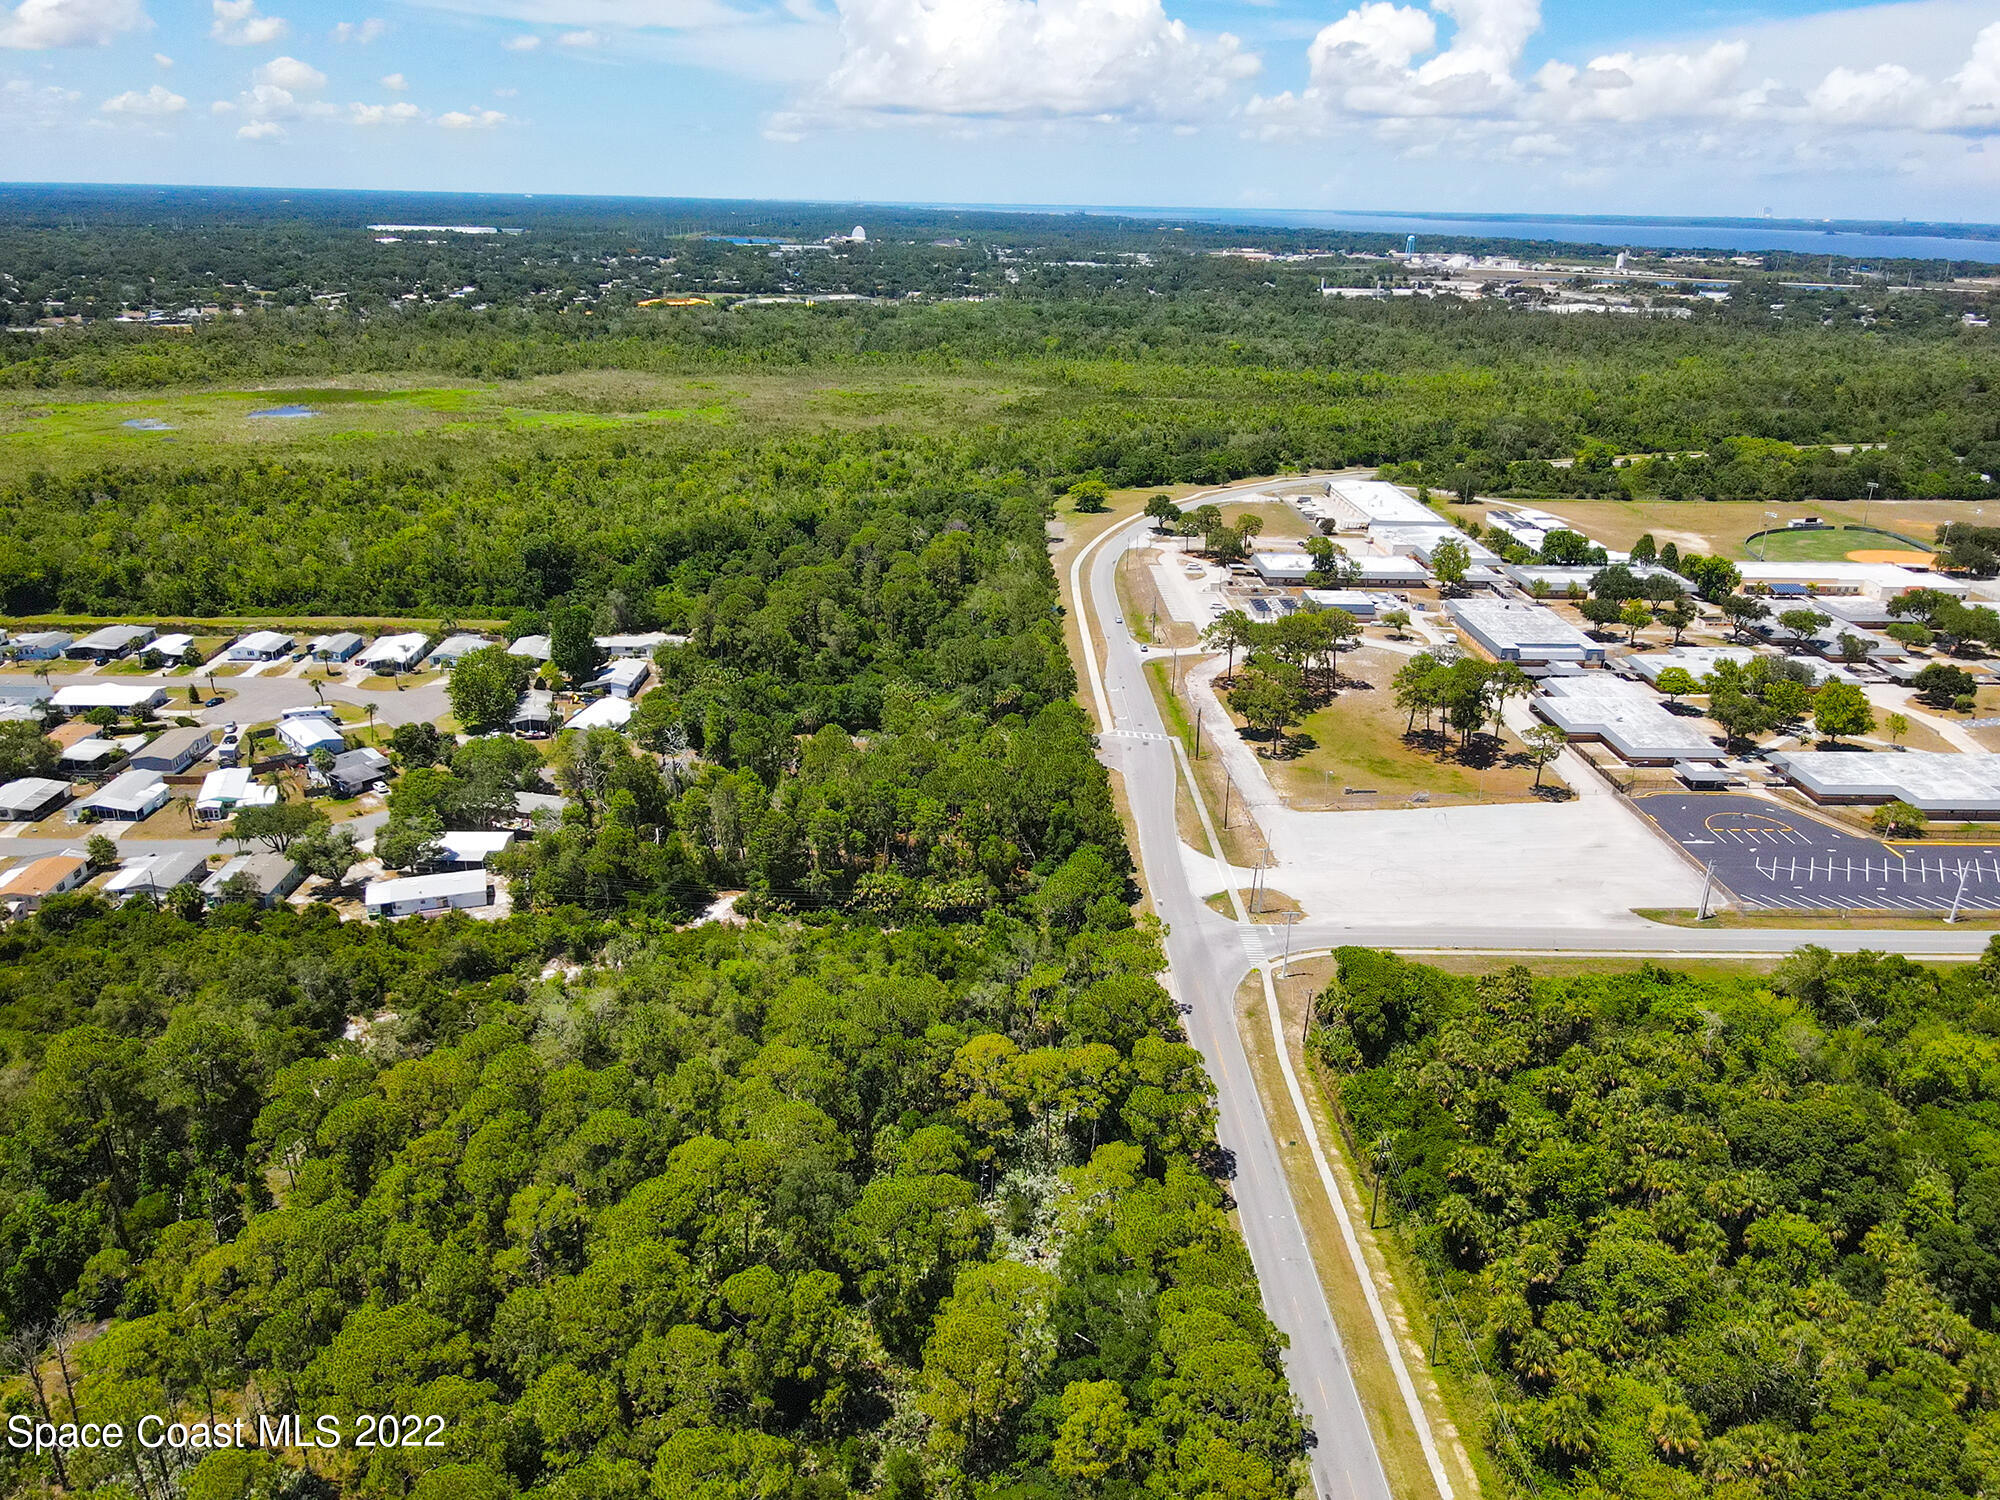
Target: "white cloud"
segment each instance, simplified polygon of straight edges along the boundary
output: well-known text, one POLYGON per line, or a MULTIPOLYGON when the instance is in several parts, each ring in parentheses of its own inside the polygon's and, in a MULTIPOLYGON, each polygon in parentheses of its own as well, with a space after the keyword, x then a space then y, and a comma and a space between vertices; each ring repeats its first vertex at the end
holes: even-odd
POLYGON ((164 54, 156 52, 153 56, 156 65, 162 69, 171 69, 174 65, 174 59, 164 54))
POLYGON ((370 127, 411 123, 422 119, 422 112, 416 105, 400 101, 388 105, 356 103, 349 106, 349 121, 358 126, 370 127))
POLYGON ((349 43, 366 45, 377 40, 388 31, 387 23, 378 18, 369 18, 359 22, 340 21, 332 29, 330 35, 335 42, 345 44, 349 43))
POLYGON ((24 79, 13 78, 0 85, 0 122, 13 132, 56 130, 72 124, 74 107, 81 99, 79 92, 52 85, 35 85, 24 79))
POLYGON ((254 70, 253 77, 258 83, 274 86, 282 91, 311 92, 323 88, 327 81, 325 74, 301 60, 285 55, 273 59, 254 70))
POLYGON ((398 72, 383 76, 379 81, 381 87, 393 92, 402 92, 408 89, 408 81, 402 73, 398 72))
POLYGON ((286 134, 282 126, 273 121, 264 120, 247 123, 236 131, 237 138, 245 140, 283 140, 286 134))
POLYGON ((1717 42, 1700 52, 1613 53, 1594 58, 1582 70, 1563 63, 1548 63, 1534 76, 1538 93, 1531 106, 1536 114, 1572 122, 1596 120, 1632 123, 1709 114, 1734 108, 1738 83, 1748 52, 1746 43, 1717 42))
POLYGON ((257 0, 212 0, 213 19, 210 31, 211 38, 225 45, 238 46, 263 46, 281 39, 289 33, 289 23, 283 18, 258 14, 257 0))
POLYGON ((495 97, 504 98, 513 98, 518 96, 518 89, 510 87, 498 87, 493 90, 495 97))
POLYGON ((517 53, 527 53, 538 49, 543 44, 539 36, 524 33, 507 38, 502 43, 503 49, 517 53))
POLYGON ((1026 118, 1184 115, 1212 105, 1232 83, 1257 73, 1260 63, 1232 34, 1201 36, 1167 15, 1157 0, 838 0, 843 52, 824 88, 802 111, 936 117, 1026 118))
POLYGON ((586 29, 562 33, 556 39, 559 46, 582 49, 595 48, 603 45, 605 38, 596 31, 586 29))
POLYGON ((24 0, 9 12, 0 15, 0 48, 35 50, 53 48, 108 45, 120 34, 151 25, 140 0, 24 0))
POLYGON ((185 111, 188 100, 156 83, 144 92, 129 90, 105 100, 99 108, 103 113, 125 117, 156 120, 167 118, 185 111))
POLYGON ((475 108, 468 111, 452 111, 438 116, 434 123, 441 128, 457 130, 478 129, 491 129, 507 122, 509 117, 501 112, 484 108, 475 108))

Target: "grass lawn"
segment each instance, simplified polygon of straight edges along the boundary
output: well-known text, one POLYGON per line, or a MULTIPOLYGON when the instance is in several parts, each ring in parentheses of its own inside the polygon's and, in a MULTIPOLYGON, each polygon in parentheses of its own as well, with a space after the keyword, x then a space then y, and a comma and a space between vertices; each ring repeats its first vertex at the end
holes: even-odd
MULTIPOLYGON (((1296 900, 1284 892, 1270 889, 1243 887, 1238 891, 1253 922, 1278 925, 1285 925, 1287 913, 1305 914, 1296 900)), ((1204 897, 1204 902, 1212 910, 1234 921, 1235 909, 1227 891, 1220 891, 1204 897)))
POLYGON ((1899 543, 1877 531, 1845 526, 1824 529, 1772 532, 1742 544, 1741 556, 1772 561, 1845 561, 1851 551, 1899 549, 1899 543))
POLYGON ((1158 644, 1170 647, 1190 647, 1198 644, 1199 633, 1195 626, 1173 618, 1160 593, 1152 568, 1161 554, 1155 549, 1132 549, 1121 558, 1116 571, 1115 582, 1119 601, 1129 633, 1142 644, 1158 644))
MULTIPOLYGON (((1626 549, 1642 534, 1651 533, 1662 546, 1671 539, 1682 549, 1742 558, 1746 539, 1754 532, 1807 516, 1817 516, 1837 526, 1861 523, 1865 508, 1858 502, 1807 505, 1696 501, 1556 501, 1518 502, 1565 517, 1598 542, 1614 549, 1626 549)), ((1950 520, 1972 520, 1973 502, 1933 501, 1878 502, 1866 508, 1867 524, 1922 540, 1932 537, 1937 525, 1950 520)), ((1857 534, 1846 550, 1898 546, 1894 542, 1866 532, 1857 534)), ((1496 504, 1478 508, 1481 514, 1510 507, 1496 504)))
MULTIPOLYGON (((1314 712, 1287 737, 1310 740, 1312 747, 1297 756, 1264 762, 1274 784, 1298 809, 1395 807, 1419 792, 1429 792, 1431 805, 1533 800, 1534 771, 1516 760, 1522 747, 1509 731, 1498 755, 1485 765, 1459 760, 1454 750, 1441 753, 1405 736, 1407 713, 1396 706, 1390 680, 1408 658, 1392 652, 1366 647, 1342 656, 1342 682, 1365 684, 1344 687, 1331 704, 1314 712), (1373 796, 1344 796, 1347 786, 1372 790, 1373 796)), ((1549 774, 1543 783, 1559 787, 1559 778, 1549 774)))
POLYGON ((1264 526, 1259 539, 1285 539, 1300 540, 1318 534, 1312 525, 1293 505, 1279 502, 1226 503, 1219 507, 1227 525, 1238 526, 1245 515, 1256 515, 1263 520, 1264 526))
MULTIPOLYGON (((1807 928, 1833 930, 1884 929, 1926 929, 1944 927, 1945 911, 1923 916, 1903 909, 1871 912, 1854 910, 1720 912, 1700 921, 1693 909, 1635 909, 1637 915, 1664 925, 1702 930, 1807 928)), ((2000 928, 2000 911, 1964 910, 1956 926, 1968 928, 2000 928)))

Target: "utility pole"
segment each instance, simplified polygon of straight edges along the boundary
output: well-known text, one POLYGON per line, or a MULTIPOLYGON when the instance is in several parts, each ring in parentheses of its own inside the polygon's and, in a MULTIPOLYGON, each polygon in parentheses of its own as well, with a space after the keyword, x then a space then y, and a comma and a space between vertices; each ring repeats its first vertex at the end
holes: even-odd
POLYGON ((1960 882, 1950 912, 1945 920, 1949 923, 1956 923, 1959 919, 1960 906, 1969 877, 1970 867, 1962 862, 1960 868, 1960 882))
POLYGON ((1867 497, 1864 503, 1864 528, 1869 523, 1869 512, 1875 493, 1880 487, 1879 482, 1869 480, 1866 484, 1867 497))
POLYGON ((1195 727, 1194 758, 1198 760, 1201 756, 1201 737, 1204 717, 1198 710, 1195 727))
POLYGON ((1713 881, 1714 861, 1709 861, 1705 868, 1704 885, 1699 905, 1698 920, 1706 920, 1710 915, 1709 904, 1713 881))
POLYGON ((1223 814, 1222 828, 1226 831, 1230 826, 1230 801, 1233 782, 1225 768, 1225 800, 1223 814))

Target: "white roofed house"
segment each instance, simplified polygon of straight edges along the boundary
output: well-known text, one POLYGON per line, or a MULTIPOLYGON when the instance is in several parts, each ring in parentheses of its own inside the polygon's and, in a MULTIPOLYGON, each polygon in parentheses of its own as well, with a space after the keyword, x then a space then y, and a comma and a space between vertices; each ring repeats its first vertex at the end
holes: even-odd
POLYGON ((485 636, 471 633, 455 633, 444 638, 430 653, 425 662, 426 667, 445 671, 456 666, 461 659, 475 651, 497 644, 485 636))
POLYGON ((616 634, 596 637, 595 644, 613 660, 641 657, 650 658, 659 647, 669 644, 685 644, 688 638, 659 631, 639 633, 616 634))
POLYGON ((182 663, 195 644, 194 635, 183 633, 160 635, 144 647, 141 653, 142 657, 149 662, 167 665, 182 663))
POLYGON ((550 660, 552 647, 549 637, 545 634, 523 635, 508 646, 509 654, 544 664, 550 660))
POLYGON ((543 690, 531 689, 523 693, 509 722, 509 731, 522 738, 541 738, 553 733, 560 722, 551 693, 543 690))
POLYGON ((225 654, 227 660, 234 662, 261 662, 275 660, 289 653, 295 645, 293 637, 277 631, 261 630, 244 636, 228 648, 225 654))
POLYGON ((651 675, 651 663, 643 658, 628 657, 611 661, 598 676, 583 686, 584 693, 627 699, 637 696, 651 675))
POLYGON ((170 796, 170 789, 157 772, 130 770, 120 774, 77 804, 79 813, 87 820, 140 821, 165 806, 170 796))
POLYGON ((71 788, 67 782, 51 778, 25 777, 0 786, 0 821, 35 821, 54 813, 69 799, 71 788))
POLYGON ((55 708, 67 714, 83 713, 95 708, 106 707, 125 713, 158 708, 166 703, 169 693, 163 685, 97 681, 67 685, 57 690, 53 699, 55 708))
POLYGON ((230 767, 210 772, 204 779, 195 803, 196 817, 204 822, 226 820, 243 807, 274 806, 279 799, 279 788, 259 783, 247 767, 230 767))
POLYGON ((73 642, 73 636, 57 631, 42 631, 21 634, 11 639, 6 648, 7 653, 14 661, 39 661, 57 659, 73 642))
POLYGON ((438 869, 484 868, 490 858, 510 846, 515 836, 511 830, 491 831, 448 831, 441 835, 439 856, 435 863, 438 869))
POLYGON ((357 655, 356 662, 378 672, 392 675, 409 670, 423 658, 429 639, 425 634, 411 632, 380 637, 357 655))
POLYGON ((358 654, 365 644, 363 636, 351 631, 325 634, 312 638, 307 648, 310 655, 316 660, 345 662, 358 654))
POLYGON ((1446 600, 1445 610, 1454 623, 1496 660, 1528 664, 1556 662, 1603 662, 1606 648, 1544 606, 1490 599, 1446 600))
POLYGON ((104 627, 75 640, 62 653, 71 659, 106 662, 127 656, 153 639, 156 633, 150 626, 118 625, 104 627))
POLYGON ((364 890, 364 906, 371 917, 394 918, 443 912, 454 909, 469 909, 492 905, 495 888, 485 869, 476 867, 411 877, 371 881, 364 890))
POLYGON ((330 719, 316 715, 301 714, 281 718, 276 727, 277 738, 288 753, 309 760, 315 750, 325 748, 337 756, 346 749, 345 740, 337 724, 330 719))
POLYGON ((607 696, 590 703, 569 720, 565 728, 571 730, 587 730, 599 728, 622 729, 631 719, 635 707, 631 700, 614 696, 607 696))
POLYGON ((196 884, 207 875, 206 856, 192 851, 170 851, 137 857, 127 862, 104 883, 103 892, 107 897, 122 900, 141 898, 163 899, 179 886, 196 884))
POLYGON ((274 853, 254 853, 235 856, 208 876, 200 888, 211 906, 222 898, 224 889, 234 877, 242 876, 255 885, 259 894, 259 905, 268 905, 285 898, 303 882, 305 872, 302 867, 288 856, 274 853))

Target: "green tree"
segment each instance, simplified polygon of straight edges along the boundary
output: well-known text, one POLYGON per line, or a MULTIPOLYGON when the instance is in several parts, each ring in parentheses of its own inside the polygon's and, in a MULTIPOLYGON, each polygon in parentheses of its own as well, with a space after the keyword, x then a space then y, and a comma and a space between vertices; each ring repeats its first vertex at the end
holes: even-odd
POLYGON ((1259 666, 1254 660, 1227 691, 1229 707, 1250 724, 1266 731, 1270 738, 1270 745, 1262 754, 1275 755, 1283 751, 1285 726, 1300 719, 1305 710, 1307 701, 1301 673, 1289 664, 1275 661, 1259 666))
POLYGON ((54 742, 46 737, 38 724, 24 720, 0 721, 0 785, 25 777, 51 777, 60 763, 60 752, 54 742))
POLYGON ((1672 631, 1672 646, 1679 647, 1684 631, 1696 622, 1698 614, 1695 604, 1684 595, 1677 593, 1673 598, 1665 602, 1658 612, 1657 619, 1672 631))
POLYGON ((1060 1417, 1049 1467, 1061 1479, 1092 1485, 1123 1469, 1138 1447, 1129 1401, 1123 1389, 1113 1380, 1073 1381, 1064 1387, 1060 1400, 1060 1417))
POLYGON ((1604 630, 1622 621, 1626 607, 1616 600, 1592 597, 1581 601, 1577 606, 1579 614, 1591 625, 1599 630, 1604 630))
POLYGON ((1905 801, 1898 799, 1877 808, 1871 815, 1871 824, 1875 831, 1886 836, 1904 838, 1922 838, 1928 823, 1928 815, 1921 809, 1905 801))
POLYGON ((1102 481, 1094 478, 1086 478, 1071 485, 1065 496, 1075 511, 1084 514, 1097 514, 1107 511, 1108 488, 1102 481))
POLYGON ((1222 649, 1226 651, 1225 676, 1233 675, 1234 656, 1238 650, 1248 650, 1254 642, 1256 627, 1245 612, 1238 608, 1223 612, 1202 631, 1202 642, 1209 650, 1222 649))
POLYGON ((453 713, 468 730, 476 734, 507 725, 522 692, 534 673, 534 663, 523 657, 513 656, 505 646, 496 644, 467 653, 452 670, 446 686, 453 713))
POLYGON ((1921 669, 1910 682, 1920 700, 1934 707, 1950 707, 1960 697, 1973 694, 1976 689, 1976 680, 1968 670, 1945 663, 1932 662, 1921 669))
POLYGON ((1684 668, 1674 666, 1661 669, 1655 682, 1655 687, 1671 701, 1677 701, 1680 697, 1696 693, 1700 686, 1690 672, 1684 668))
POLYGON ((1536 768, 1534 787, 1540 789, 1544 771, 1560 754, 1567 741, 1567 735, 1560 727, 1549 724, 1538 724, 1529 728, 1523 736, 1529 760, 1536 768))
POLYGON ((1433 549, 1429 563, 1430 571, 1446 593, 1454 594, 1462 591, 1471 563, 1471 553, 1463 541, 1453 537, 1443 541, 1433 549))
POLYGON ((1785 610, 1778 617, 1778 624, 1789 634, 1785 644, 1787 650, 1795 652, 1803 649, 1817 633, 1831 623, 1830 617, 1818 611, 1807 608, 1785 610))
POLYGON ((1875 728, 1875 718, 1865 693, 1859 685, 1840 681, 1829 681, 1814 694, 1812 713, 1816 731, 1824 739, 1835 741, 1847 736, 1866 734, 1875 728))
POLYGON ((242 808, 234 816, 232 836, 242 841, 259 840, 273 853, 285 854, 298 839, 329 826, 329 820, 316 808, 302 802, 281 801, 268 806, 242 808))
POLYGON ((1158 493, 1148 498, 1144 513, 1163 528, 1179 520, 1181 512, 1169 494, 1158 493))
POLYGON ((91 834, 86 843, 86 852, 88 863, 93 870, 109 869, 119 862, 119 852, 117 844, 104 834, 91 834))
POLYGON ((393 815, 382 825, 375 838, 376 855, 386 867, 406 871, 416 870, 435 864, 442 854, 443 819, 434 811, 426 810, 410 815, 393 815))
POLYGON ((556 611, 551 615, 550 634, 550 664, 572 684, 579 684, 594 678, 602 668, 605 658, 603 650, 597 645, 591 612, 582 605, 570 605, 556 611))
POLYGON ((1653 622, 1653 613, 1642 601, 1634 599, 1626 602, 1620 609, 1618 615, 1618 622, 1628 628, 1628 644, 1635 644, 1637 631, 1653 622))
POLYGON ((1730 594, 1719 601, 1719 607, 1730 624, 1733 638, 1741 641, 1755 623, 1770 617, 1770 607, 1762 600, 1744 594, 1730 594))
POLYGON ((330 823, 300 835, 292 844, 289 853, 308 873, 325 879, 337 887, 344 883, 349 870, 361 860, 361 853, 351 829, 333 827, 330 823))
POLYGON ((1901 712, 1890 712, 1885 717, 1883 724, 1884 731, 1890 738, 1893 745, 1900 746, 1900 741, 1910 733, 1910 720, 1901 712))

